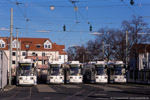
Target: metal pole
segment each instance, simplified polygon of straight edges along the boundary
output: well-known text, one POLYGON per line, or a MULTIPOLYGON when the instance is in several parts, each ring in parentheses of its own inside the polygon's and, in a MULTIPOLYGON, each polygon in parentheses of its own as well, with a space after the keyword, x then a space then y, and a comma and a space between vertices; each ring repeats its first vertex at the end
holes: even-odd
POLYGON ((65 63, 65 53, 64 55, 64 65, 65 63))
POLYGON ((83 55, 83 64, 84 62, 84 53, 83 55))
POLYGON ((19 50, 19 62, 21 59, 21 40, 19 44, 20 45, 19 50))
POLYGON ((13 27, 13 8, 11 8, 11 17, 10 30, 10 53, 9 66, 9 85, 11 85, 11 78, 12 78, 11 74, 12 60, 12 41, 13 27))
POLYGON ((126 69, 128 66, 128 31, 126 31, 126 69))
POLYGON ((42 66, 44 66, 44 56, 43 58, 44 54, 42 50, 42 66))
POLYGON ((17 38, 16 47, 16 68, 18 65, 18 29, 16 29, 17 34, 17 38))
POLYGON ((102 58, 104 61, 104 41, 102 41, 102 58))

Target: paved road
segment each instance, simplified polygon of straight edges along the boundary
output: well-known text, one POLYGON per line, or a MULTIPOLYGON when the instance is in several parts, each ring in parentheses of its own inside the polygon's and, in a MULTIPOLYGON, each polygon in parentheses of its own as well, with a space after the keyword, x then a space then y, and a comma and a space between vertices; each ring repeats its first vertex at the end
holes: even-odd
POLYGON ((37 86, 29 87, 16 87, 12 90, 6 92, 2 91, 0 91, 0 100, 124 100, 128 99, 133 100, 149 100, 150 98, 150 86, 146 85, 142 85, 126 84, 71 84, 63 85, 65 84, 58 85, 54 85, 38 84, 37 86))

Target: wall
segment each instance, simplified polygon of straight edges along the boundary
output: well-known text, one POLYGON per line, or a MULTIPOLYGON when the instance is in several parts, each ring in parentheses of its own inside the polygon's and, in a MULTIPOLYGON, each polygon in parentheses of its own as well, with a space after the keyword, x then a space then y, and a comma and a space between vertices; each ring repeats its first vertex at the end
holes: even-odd
POLYGON ((8 72, 7 74, 8 68, 8 59, 5 53, 0 51, 0 88, 4 88, 7 84, 7 78, 8 78, 7 76, 8 72))
POLYGON ((64 59, 66 63, 68 60, 68 55, 59 55, 61 59, 59 59, 59 62, 64 63, 64 59))

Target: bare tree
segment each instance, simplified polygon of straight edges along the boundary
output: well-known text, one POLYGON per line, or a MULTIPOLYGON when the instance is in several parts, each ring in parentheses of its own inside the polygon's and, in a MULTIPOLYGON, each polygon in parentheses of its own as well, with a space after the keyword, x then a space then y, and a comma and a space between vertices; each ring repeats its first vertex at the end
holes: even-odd
POLYGON ((146 42, 149 42, 150 38, 149 40, 150 35, 149 34, 145 34, 143 35, 138 33, 150 33, 150 29, 148 28, 148 24, 143 21, 142 17, 139 17, 133 16, 133 19, 128 21, 126 20, 122 21, 122 25, 120 29, 110 29, 106 27, 107 28, 102 28, 98 31, 103 34, 101 35, 97 35, 95 39, 96 40, 89 40, 85 45, 71 48, 68 48, 69 60, 80 60, 81 62, 88 61, 97 60, 101 60, 103 55, 102 53, 103 45, 102 45, 104 42, 104 58, 107 60, 121 60, 125 62, 126 58, 126 45, 128 45, 128 56, 132 54, 130 53, 134 53, 136 57, 134 58, 137 58, 136 47, 135 49, 131 51, 131 47, 132 48, 134 44, 138 44, 146 42), (126 44, 126 31, 128 31, 128 44, 126 44), (83 58, 84 56, 84 60, 83 58))

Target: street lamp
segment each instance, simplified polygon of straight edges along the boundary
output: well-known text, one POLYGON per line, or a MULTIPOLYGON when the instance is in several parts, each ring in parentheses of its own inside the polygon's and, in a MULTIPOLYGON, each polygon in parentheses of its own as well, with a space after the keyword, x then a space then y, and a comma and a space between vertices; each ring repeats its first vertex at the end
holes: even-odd
POLYGON ((50 6, 50 10, 55 10, 55 6, 50 6))

